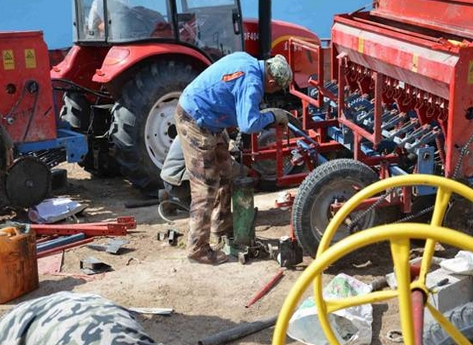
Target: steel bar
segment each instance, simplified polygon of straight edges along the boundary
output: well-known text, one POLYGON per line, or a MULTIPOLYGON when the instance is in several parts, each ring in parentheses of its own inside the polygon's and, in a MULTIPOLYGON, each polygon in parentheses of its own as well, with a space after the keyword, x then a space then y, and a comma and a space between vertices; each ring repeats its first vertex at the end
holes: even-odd
POLYGON ((36 248, 37 252, 39 252, 53 248, 67 244, 80 240, 84 239, 85 235, 82 233, 78 233, 73 235, 65 237, 60 237, 56 239, 38 244, 37 243, 36 248))
POLYGON ((249 307, 257 301, 263 296, 281 279, 283 275, 283 270, 279 270, 277 274, 259 291, 257 293, 245 306, 245 309, 249 307))
POLYGON ((84 233, 87 237, 96 236, 106 236, 111 235, 118 236, 127 235, 127 229, 126 225, 115 223, 106 223, 99 225, 92 225, 85 223, 83 224, 62 224, 58 225, 50 224, 32 224, 31 229, 35 231, 37 235, 70 235, 80 233, 84 233))
POLYGON ((41 258, 58 252, 63 250, 68 249, 86 244, 91 242, 95 239, 91 238, 88 238, 81 240, 64 245, 39 252, 36 255, 37 258, 41 258))

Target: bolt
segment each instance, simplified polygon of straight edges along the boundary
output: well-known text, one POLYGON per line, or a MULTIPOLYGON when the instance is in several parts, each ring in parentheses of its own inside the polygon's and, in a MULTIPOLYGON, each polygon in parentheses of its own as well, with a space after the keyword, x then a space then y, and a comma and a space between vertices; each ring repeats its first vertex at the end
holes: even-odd
POLYGON ((15 85, 10 83, 10 84, 7 85, 5 89, 8 94, 14 94, 16 91, 16 87, 15 85))
POLYGON ((424 152, 423 159, 426 160, 430 159, 430 153, 426 152, 425 154, 424 152))

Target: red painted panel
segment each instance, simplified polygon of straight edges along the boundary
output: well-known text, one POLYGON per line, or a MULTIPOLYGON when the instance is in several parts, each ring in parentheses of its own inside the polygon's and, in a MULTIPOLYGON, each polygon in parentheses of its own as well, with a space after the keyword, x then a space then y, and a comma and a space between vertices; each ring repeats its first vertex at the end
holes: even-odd
MULTIPOLYGON (((292 37, 298 38, 314 44, 320 44, 320 40, 318 36, 306 28, 298 25, 276 20, 272 20, 272 50, 271 55, 282 54, 288 59, 289 53, 289 38, 292 37)), ((317 56, 311 55, 303 54, 301 50, 297 50, 293 56, 295 60, 294 65, 298 67, 294 71, 294 80, 299 87, 305 87, 309 86, 308 82, 309 76, 316 67, 318 60, 317 56)), ((257 19, 248 19, 244 21, 244 37, 245 51, 253 56, 258 57, 260 52, 259 41, 259 28, 257 19)))
POLYGON ((113 46, 108 52, 103 62, 103 65, 98 69, 93 77, 93 81, 101 83, 108 83, 125 70, 140 61, 148 57, 164 54, 168 54, 183 55, 191 57, 201 62, 206 65, 210 65, 210 61, 202 54, 196 50, 185 46, 165 43, 157 45, 149 43, 151 44, 119 46, 113 46))
MULTIPOLYGON (((349 61, 373 71, 389 77, 416 88, 419 103, 425 103, 428 107, 437 102, 448 114, 435 119, 442 128, 445 139, 445 176, 452 176, 461 158, 460 175, 473 177, 473 160, 470 155, 461 156, 461 148, 468 144, 465 152, 471 152, 473 148, 471 141, 473 134, 472 118, 473 108, 473 45, 467 41, 453 42, 429 37, 428 32, 420 33, 414 30, 409 31, 409 26, 390 28, 376 21, 377 17, 366 17, 360 14, 360 17, 337 16, 332 30, 332 43, 338 54, 344 54, 349 61)), ((464 1, 457 1, 456 5, 471 3, 464 1)), ((426 121, 435 120, 426 113, 426 121)), ((433 3, 436 1, 425 1, 422 3, 433 3)), ((445 32, 453 29, 445 27, 445 32)), ((399 92, 405 92, 402 88, 399 92)), ((408 2, 419 3, 420 1, 408 2)))
POLYGON ((448 98, 449 92, 449 87, 458 58, 453 52, 449 53, 439 49, 435 50, 432 43, 423 46, 408 41, 409 37, 397 34, 397 37, 384 34, 376 26, 360 25, 349 25, 343 22, 336 21, 332 29, 332 42, 339 53, 346 53, 351 61, 409 84, 444 98, 448 98))
POLYGON ((473 38, 473 23, 471 19, 473 18, 473 0, 378 0, 376 9, 371 14, 383 17, 438 30, 442 32, 446 32, 464 37, 473 38))
POLYGON ((56 138, 56 119, 53 104, 49 58, 47 47, 44 41, 42 31, 30 31, 28 32, 6 32, 0 33, 0 80, 1 84, 0 91, 0 121, 5 127, 15 143, 42 141, 56 138))

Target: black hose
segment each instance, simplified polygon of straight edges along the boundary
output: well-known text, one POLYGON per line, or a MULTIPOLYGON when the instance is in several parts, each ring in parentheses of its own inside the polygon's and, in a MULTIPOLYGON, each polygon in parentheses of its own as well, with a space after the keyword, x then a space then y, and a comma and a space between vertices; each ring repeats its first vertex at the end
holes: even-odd
POLYGON ((218 333, 210 336, 198 341, 197 345, 218 345, 225 344, 231 341, 239 339, 243 337, 257 332, 272 326, 277 322, 277 316, 274 316, 269 319, 258 321, 242 324, 230 329, 218 333))
MULTIPOLYGON (((96 91, 80 85, 76 83, 66 79, 58 78, 53 78, 52 81, 55 82, 61 82, 72 86, 80 90, 96 95, 96 96, 106 98, 113 99, 113 98, 110 94, 96 91)), ((63 88, 54 87, 55 90, 65 91, 69 91, 70 90, 61 89, 63 88)))

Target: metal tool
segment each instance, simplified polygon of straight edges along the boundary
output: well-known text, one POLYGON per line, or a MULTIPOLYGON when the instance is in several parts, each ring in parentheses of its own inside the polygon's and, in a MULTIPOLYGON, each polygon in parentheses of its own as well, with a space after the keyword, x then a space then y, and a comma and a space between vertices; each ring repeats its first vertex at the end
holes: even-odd
POLYGON ((254 178, 246 176, 243 161, 243 146, 241 132, 239 132, 236 139, 235 145, 240 151, 240 176, 234 179, 232 193, 233 219, 233 237, 224 239, 225 243, 224 250, 228 255, 233 255, 238 257, 239 262, 243 264, 247 262, 249 258, 258 256, 261 251, 260 246, 255 240, 255 223, 258 209, 254 205, 254 178))

